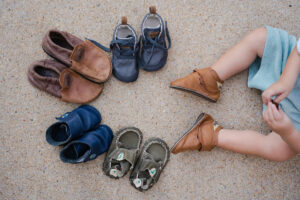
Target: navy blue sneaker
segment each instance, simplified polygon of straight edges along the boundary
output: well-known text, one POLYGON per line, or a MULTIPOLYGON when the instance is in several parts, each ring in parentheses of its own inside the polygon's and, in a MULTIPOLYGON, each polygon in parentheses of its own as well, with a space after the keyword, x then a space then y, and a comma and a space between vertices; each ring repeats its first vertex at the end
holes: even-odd
POLYGON ((59 145, 63 145, 69 142, 74 139, 79 137, 89 130, 93 129, 98 126, 102 119, 99 111, 95 108, 89 105, 83 105, 70 112, 68 112, 58 118, 55 118, 59 121, 49 127, 46 132, 46 139, 49 144, 57 146, 59 145))
POLYGON ((106 125, 101 125, 99 126, 93 130, 86 133, 81 137, 68 143, 61 151, 60 154, 60 158, 63 162, 76 164, 79 163, 86 162, 90 160, 93 160, 98 156, 107 151, 112 141, 113 137, 113 133, 111 129, 111 128, 106 125))
POLYGON ((112 57, 113 73, 115 77, 121 81, 126 82, 131 82, 135 81, 138 77, 139 72, 137 62, 137 55, 139 51, 139 43, 137 35, 133 27, 127 24, 127 18, 122 16, 121 24, 117 25, 114 32, 112 41, 110 46, 112 53, 112 57))
POLYGON ((168 50, 171 46, 171 41, 166 21, 164 26, 164 23, 162 19, 156 12, 155 6, 152 6, 149 8, 150 12, 144 18, 142 22, 141 31, 141 35, 140 40, 142 43, 142 48, 141 53, 138 60, 139 67, 147 71, 155 71, 161 69, 166 63, 168 55, 168 50), (167 48, 165 36, 168 40, 169 45, 167 48))

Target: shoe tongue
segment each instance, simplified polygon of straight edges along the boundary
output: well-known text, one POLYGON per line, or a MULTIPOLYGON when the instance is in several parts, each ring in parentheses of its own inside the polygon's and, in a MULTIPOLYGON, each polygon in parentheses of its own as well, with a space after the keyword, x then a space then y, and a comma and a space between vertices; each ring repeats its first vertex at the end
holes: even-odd
MULTIPOLYGON (((120 40, 126 41, 127 40, 130 45, 130 40, 134 39, 133 38, 133 36, 132 35, 128 35, 126 38, 122 38, 118 37, 115 39, 120 40)), ((128 45, 120 45, 119 43, 120 48, 130 49, 129 48, 131 47, 128 45)))
POLYGON ((149 37, 153 39, 153 38, 157 37, 160 33, 161 29, 160 27, 156 28, 145 28, 144 31, 145 36, 148 35, 149 35, 149 37))
POLYGON ((68 138, 70 134, 69 127, 65 124, 61 124, 59 127, 60 129, 64 131, 64 132, 67 136, 68 138))

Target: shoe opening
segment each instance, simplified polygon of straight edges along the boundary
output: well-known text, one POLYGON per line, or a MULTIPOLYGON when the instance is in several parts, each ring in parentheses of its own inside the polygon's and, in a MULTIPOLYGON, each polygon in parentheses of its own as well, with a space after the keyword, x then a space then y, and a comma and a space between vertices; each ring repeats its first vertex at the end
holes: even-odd
POLYGON ((56 45, 57 43, 57 45, 70 50, 73 50, 73 48, 71 44, 69 44, 67 40, 58 32, 50 32, 50 38, 56 45))

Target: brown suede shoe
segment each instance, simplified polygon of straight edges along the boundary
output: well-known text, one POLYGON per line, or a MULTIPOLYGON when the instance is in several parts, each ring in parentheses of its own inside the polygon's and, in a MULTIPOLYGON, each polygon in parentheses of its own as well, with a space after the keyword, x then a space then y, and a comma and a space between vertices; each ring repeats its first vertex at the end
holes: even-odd
POLYGON ((82 77, 82 76, 75 72, 69 69, 65 69, 61 74, 59 80, 61 87, 62 87, 61 92, 62 100, 67 102, 78 103, 87 103, 91 101, 92 101, 99 96, 103 89, 104 85, 103 83, 101 84, 94 83, 82 77))
POLYGON ((79 73, 85 77, 86 78, 94 82, 98 83, 102 83, 106 81, 110 76, 112 72, 112 67, 110 59, 104 51, 88 40, 84 41, 86 42, 80 44, 75 47, 70 58, 70 59, 72 63, 71 69, 79 73))
POLYGON ((28 73, 28 78, 31 84, 36 87, 53 95, 60 98, 64 101, 74 103, 87 103, 93 100, 102 92, 104 84, 99 84, 93 83, 87 80, 80 75, 73 71, 67 68, 62 64, 54 60, 42 60, 33 63, 29 68, 28 73))
POLYGON ((175 154, 186 151, 190 150, 209 151, 214 148, 217 144, 218 136, 219 131, 223 128, 222 127, 218 125, 210 115, 203 113, 201 113, 192 127, 185 133, 183 135, 173 146, 170 151, 175 154))
POLYGON ((68 66, 72 66, 71 65, 70 57, 75 46, 79 44, 84 42, 84 41, 77 37, 69 33, 63 31, 55 30, 51 30, 47 32, 47 33, 44 37, 42 43, 42 47, 45 52, 50 56, 58 60, 64 64, 68 66))
POLYGON ((37 61, 31 64, 28 70, 28 79, 31 84, 39 89, 44 91, 52 95, 60 98, 61 96, 60 91, 61 87, 59 83, 59 77, 61 73, 65 68, 66 70, 66 66, 54 60, 44 59, 46 60, 43 60, 37 61))
POLYGON ((209 67, 207 68, 199 69, 195 69, 194 72, 184 77, 171 82, 170 87, 173 88, 191 92, 197 95, 208 99, 214 102, 216 102, 218 99, 220 95, 220 90, 223 83, 223 82, 219 77, 215 71, 209 67))

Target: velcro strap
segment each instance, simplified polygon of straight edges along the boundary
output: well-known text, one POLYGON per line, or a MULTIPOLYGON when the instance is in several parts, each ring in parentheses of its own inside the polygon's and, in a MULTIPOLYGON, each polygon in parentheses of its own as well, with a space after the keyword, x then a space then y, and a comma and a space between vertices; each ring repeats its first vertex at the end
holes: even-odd
POLYGON ((67 112, 65 113, 59 117, 56 117, 57 120, 61 121, 65 118, 71 113, 69 112, 67 112))
POLYGON ((128 161, 131 165, 132 167, 134 164, 136 159, 137 151, 138 150, 131 150, 123 148, 120 148, 116 149, 112 152, 111 153, 109 156, 113 159, 118 161, 122 161, 124 160, 128 161))
POLYGON ((150 176, 153 177, 156 173, 157 169, 160 168, 160 163, 155 161, 152 155, 147 153, 148 152, 145 152, 143 158, 143 162, 142 162, 140 167, 140 171, 148 171, 150 176))
POLYGON ((146 190, 147 189, 153 184, 156 182, 159 176, 157 176, 157 171, 160 170, 160 163, 156 162, 152 157, 152 155, 148 154, 151 156, 147 157, 143 157, 143 162, 142 162, 138 173, 136 179, 133 180, 133 182, 136 188, 142 187, 141 188, 146 190))
POLYGON ((159 177, 158 173, 157 173, 160 169, 161 171, 161 162, 159 162, 155 161, 152 155, 146 152, 143 153, 142 162, 136 167, 138 167, 138 171, 134 180, 133 178, 133 184, 134 184, 136 188, 141 188, 145 190, 147 189, 156 182, 159 177))
POLYGON ((149 171, 153 169, 159 168, 161 166, 156 162, 151 160, 145 159, 141 165, 140 171, 141 170, 142 171, 149 171))
POLYGON ((152 182, 153 180, 151 177, 150 178, 146 179, 148 178, 137 178, 133 180, 133 184, 134 184, 136 188, 141 188, 145 190, 147 190, 152 182))

